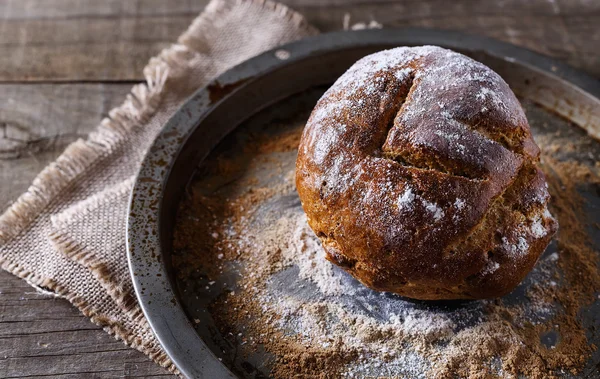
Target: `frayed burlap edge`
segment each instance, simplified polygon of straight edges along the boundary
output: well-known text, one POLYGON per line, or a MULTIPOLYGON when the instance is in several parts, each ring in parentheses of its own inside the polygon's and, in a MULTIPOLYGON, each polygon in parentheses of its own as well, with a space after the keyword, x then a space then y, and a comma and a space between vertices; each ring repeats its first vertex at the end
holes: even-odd
POLYGON ((78 219, 82 219, 102 205, 108 200, 115 200, 128 195, 135 179, 132 177, 120 183, 114 188, 110 188, 101 192, 57 215, 52 217, 53 231, 49 234, 49 238, 59 251, 74 261, 87 268, 98 281, 125 314, 132 320, 138 322, 143 321, 143 313, 132 293, 126 290, 117 272, 111 271, 103 261, 97 257, 96 252, 90 251, 63 231, 69 228, 70 222, 78 219))
POLYGON ((54 232, 49 235, 50 239, 57 248, 71 259, 86 267, 101 284, 121 309, 134 321, 140 321, 143 317, 143 313, 137 303, 137 299, 125 290, 122 285, 118 285, 119 278, 112 272, 107 267, 104 263, 99 261, 95 254, 79 244, 73 239, 59 233, 54 232))
MULTIPOLYGON (((79 139, 67 147, 57 160, 47 166, 34 180, 32 184, 0 217, 0 244, 5 244, 20 234, 26 232, 28 228, 62 191, 66 190, 77 178, 101 158, 108 155, 126 141, 130 131, 151 118, 160 104, 166 81, 185 72, 181 69, 185 64, 185 56, 195 54, 182 42, 195 40, 197 35, 201 35, 203 28, 210 27, 211 22, 208 17, 226 11, 230 5, 223 3, 211 3, 180 38, 178 43, 162 51, 158 57, 152 58, 144 69, 145 83, 135 85, 121 106, 110 111, 109 117, 104 119, 96 130, 89 135, 87 140, 79 139)), ((0 256, 0 267, 32 285, 53 293, 68 300, 95 324, 102 327, 106 332, 147 355, 160 365, 178 374, 178 371, 168 357, 160 348, 144 345, 140 337, 131 335, 115 320, 109 320, 97 312, 93 305, 87 302, 50 278, 43 278, 25 269, 15 262, 10 262, 0 256)), ((297 27, 306 29, 308 35, 316 34, 317 30, 310 26, 304 17, 286 6, 267 0, 237 0, 238 4, 249 2, 268 9, 294 23, 297 27)), ((96 264, 94 256, 83 253, 84 248, 72 245, 68 248, 79 251, 70 255, 85 257, 87 266, 96 264)), ((137 303, 131 309, 130 317, 143 317, 137 303)), ((117 296, 116 301, 121 301, 120 306, 130 305, 130 300, 117 296)), ((99 269, 97 275, 108 275, 99 269)), ((70 241, 56 241, 68 245, 70 241)))

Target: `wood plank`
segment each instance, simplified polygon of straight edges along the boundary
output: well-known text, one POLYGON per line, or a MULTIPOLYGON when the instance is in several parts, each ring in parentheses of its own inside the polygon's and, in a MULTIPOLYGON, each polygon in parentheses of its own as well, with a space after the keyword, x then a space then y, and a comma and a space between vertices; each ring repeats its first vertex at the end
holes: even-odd
POLYGON ((58 299, 37 293, 22 280, 0 270, 0 378, 50 376, 65 378, 88 376, 101 378, 144 377, 173 377, 164 370, 151 361, 141 353, 128 347, 107 334, 103 329, 93 324, 66 300, 58 299))
POLYGON ((315 25, 323 31, 336 30, 342 28, 344 16, 350 17, 350 24, 361 22, 366 23, 375 20, 387 27, 421 27, 464 31, 471 34, 492 37, 524 47, 565 61, 595 76, 600 78, 600 29, 598 25, 600 17, 600 5, 584 0, 536 1, 520 1, 516 0, 500 1, 446 1, 442 0, 424 1, 413 0, 389 3, 386 1, 374 3, 365 1, 353 1, 350 7, 340 0, 327 1, 328 5, 324 8, 319 0, 283 0, 305 15, 315 25))
MULTIPOLYGON (((91 326, 87 329, 80 329, 74 328, 60 332, 56 332, 50 330, 46 333, 15 335, 11 337, 0 337, 1 346, 0 347, 0 356, 6 359, 26 356, 30 356, 72 354, 84 354, 93 353, 98 351, 98 346, 101 345, 103 350, 118 351, 133 350, 121 342, 114 339, 107 341, 102 337, 103 333, 98 333, 98 328, 87 320, 84 320, 91 326)), ((57 320, 53 321, 58 324, 57 320)))
POLYGON ((157 0, 120 1, 70 0, 9 0, 0 2, 0 14, 4 15, 0 22, 0 49, 4 52, 0 57, 0 81, 87 81, 142 80, 142 69, 150 58, 175 41, 193 19, 204 7, 208 0, 196 1, 185 1, 177 0, 168 2, 157 0))
POLYGON ((98 125, 111 109, 122 103, 133 84, 62 84, 58 85, 44 84, 29 85, 9 84, 0 84, 0 183, 0 210, 2 211, 28 187, 33 179, 45 166, 59 155, 68 143, 85 136, 98 125))
POLYGON ((169 377, 166 371, 147 359, 143 354, 131 349, 120 351, 98 351, 88 354, 62 354, 58 356, 43 355, 39 356, 28 356, 3 359, 6 369, 3 373, 3 378, 26 378, 46 376, 52 376, 77 375, 94 374, 94 377, 107 378, 139 377, 158 376, 169 377), (128 365, 123 364, 124 355, 130 355, 128 365))
POLYGON ((596 3, 598 9, 594 18, 587 15, 576 15, 563 19, 564 27, 568 30, 571 37, 569 41, 572 47, 573 53, 565 57, 564 60, 575 67, 579 67, 592 74, 597 78, 600 78, 600 56, 599 52, 600 42, 600 1, 596 3))
POLYGON ((0 4, 0 13, 6 19, 17 20, 63 19, 84 18, 101 18, 153 16, 162 16, 198 13, 202 11, 208 2, 207 0, 175 0, 171 1, 157 0, 105 0, 101 1, 87 0, 2 0, 0 4))
MULTIPOLYGON (((143 68, 149 58, 174 41, 190 22, 204 7, 208 0, 191 1, 187 0, 164 1, 153 0, 120 1, 70 0, 10 0, 0 3, 0 13, 5 15, 0 22, 0 46, 4 53, 0 57, 0 81, 90 81, 141 80, 143 68)), ((485 1, 477 2, 468 0, 452 1, 377 1, 353 0, 349 2, 338 0, 284 0, 283 2, 303 13, 311 22, 324 31, 341 30, 345 15, 349 14, 351 23, 376 21, 388 27, 402 27, 413 26, 460 30, 470 33, 489 36, 520 45, 562 59, 595 75, 600 77, 600 51, 594 48, 600 41, 597 23, 600 11, 597 6, 584 0, 485 1)))
POLYGON ((0 81, 95 81, 118 80, 143 80, 142 71, 149 58, 157 54, 166 47, 182 33, 194 17, 190 16, 146 16, 141 19, 124 17, 103 19, 89 19, 83 18, 59 20, 43 20, 3 22, 0 31, 1 36, 0 47, 4 53, 0 57, 0 81))
MULTIPOLYGON (((86 320, 79 317, 79 313, 68 315, 56 315, 55 308, 43 308, 43 306, 53 306, 49 298, 41 298, 36 301, 29 301, 25 305, 21 299, 18 304, 12 305, 4 299, 0 304, 0 309, 4 314, 0 322, 0 340, 7 340, 13 338, 21 338, 30 335, 40 335, 50 333, 56 333, 57 335, 64 332, 92 330, 96 328, 86 320), (72 320, 67 324, 60 322, 68 318, 72 320)), ((0 355, 4 349, 4 346, 0 345, 0 355)))

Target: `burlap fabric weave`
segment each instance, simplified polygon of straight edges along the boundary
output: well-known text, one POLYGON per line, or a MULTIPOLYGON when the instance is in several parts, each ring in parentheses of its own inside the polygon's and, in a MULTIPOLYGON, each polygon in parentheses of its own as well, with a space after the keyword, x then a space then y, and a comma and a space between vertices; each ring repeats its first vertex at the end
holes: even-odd
POLYGON ((128 272, 125 247, 125 224, 129 193, 136 173, 146 150, 159 130, 188 96, 225 70, 253 56, 282 44, 316 33, 301 16, 284 6, 266 1, 213 0, 176 43, 150 60, 144 71, 146 83, 134 86, 124 103, 110 114, 86 140, 80 140, 70 145, 60 157, 41 172, 30 187, 0 218, 0 263, 2 268, 24 279, 39 289, 51 292, 70 301, 95 323, 104 327, 106 331, 149 356, 159 364, 176 373, 176 369, 162 350, 136 302, 128 272))

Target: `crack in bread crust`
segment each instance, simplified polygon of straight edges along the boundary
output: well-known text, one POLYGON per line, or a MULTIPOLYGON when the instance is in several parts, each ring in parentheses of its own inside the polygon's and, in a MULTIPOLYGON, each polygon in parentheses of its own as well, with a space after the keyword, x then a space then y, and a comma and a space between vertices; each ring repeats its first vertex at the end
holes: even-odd
MULTIPOLYGON (((405 152, 400 150, 386 149, 384 144, 381 147, 382 156, 387 159, 395 161, 406 167, 424 170, 432 170, 452 176, 459 176, 476 180, 482 180, 482 178, 475 177, 463 172, 454 172, 450 169, 442 165, 438 162, 433 161, 427 162, 415 162, 410 154, 405 154, 405 152)), ((402 109, 410 97, 411 92, 417 87, 414 78, 414 74, 410 74, 408 78, 408 84, 403 84, 403 86, 408 86, 409 88, 407 92, 400 95, 401 99, 396 106, 395 116, 388 123, 386 134, 386 142, 394 125, 394 121, 402 115, 402 109)))

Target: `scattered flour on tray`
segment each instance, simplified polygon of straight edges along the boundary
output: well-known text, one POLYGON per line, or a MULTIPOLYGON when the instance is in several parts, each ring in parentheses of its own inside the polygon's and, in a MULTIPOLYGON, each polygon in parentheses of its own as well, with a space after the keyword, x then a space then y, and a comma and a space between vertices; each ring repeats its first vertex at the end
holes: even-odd
POLYGON ((368 290, 339 268, 327 261, 320 241, 309 227, 304 212, 292 211, 281 216, 277 221, 268 223, 267 227, 257 227, 250 233, 254 238, 246 240, 246 248, 261 250, 280 250, 283 267, 281 272, 297 272, 297 278, 291 283, 288 278, 283 284, 275 279, 278 274, 272 276, 270 289, 259 295, 259 301, 265 314, 276 314, 280 316, 276 323, 278 328, 301 338, 304 344, 321 348, 329 348, 337 341, 343 341, 344 349, 358 350, 364 358, 346 368, 342 375, 349 377, 381 376, 402 374, 417 378, 423 377, 430 368, 431 362, 418 351, 426 346, 451 340, 458 326, 455 321, 456 314, 449 314, 417 306, 396 297, 391 302, 387 296, 395 296, 368 290), (309 295, 301 295, 304 289, 309 295))
POLYGON ((282 250, 285 265, 286 264, 296 264, 299 268, 299 277, 314 282, 322 293, 326 295, 338 295, 346 293, 350 290, 344 282, 339 272, 334 272, 332 264, 325 259, 325 253, 318 238, 314 234, 306 222, 306 216, 302 215, 299 219, 291 221, 294 223, 291 236, 292 240, 287 243, 288 248, 282 250))

